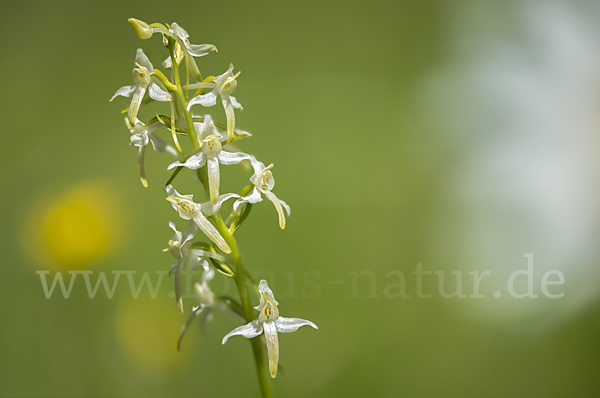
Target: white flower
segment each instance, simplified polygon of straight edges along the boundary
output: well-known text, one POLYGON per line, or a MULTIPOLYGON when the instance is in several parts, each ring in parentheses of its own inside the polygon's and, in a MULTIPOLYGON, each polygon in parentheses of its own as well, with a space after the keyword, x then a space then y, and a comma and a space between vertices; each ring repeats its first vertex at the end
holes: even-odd
POLYGON ((173 238, 169 242, 168 247, 162 251, 170 251, 173 256, 179 261, 171 267, 170 274, 174 274, 175 284, 175 297, 178 308, 183 314, 183 303, 182 298, 183 294, 182 281, 182 270, 189 259, 191 270, 195 269, 201 264, 205 270, 208 270, 208 263, 194 252, 194 256, 190 250, 191 242, 199 227, 191 220, 187 229, 183 233, 177 230, 174 221, 170 220, 169 225, 174 232, 173 238))
POLYGON ((279 224, 281 229, 284 229, 286 222, 283 208, 285 208, 289 218, 291 214, 291 209, 285 202, 277 198, 277 197, 271 190, 273 189, 275 182, 271 170, 273 163, 266 168, 263 163, 253 158, 251 160, 254 171, 254 175, 249 179, 255 187, 253 189, 248 195, 239 199, 235 202, 233 207, 234 211, 237 211, 238 207, 245 202, 254 204, 262 201, 261 193, 263 194, 274 204, 279 216, 279 224))
POLYGON ((211 92, 192 98, 188 104, 188 111, 194 104, 200 104, 206 107, 214 106, 216 103, 217 95, 220 95, 226 113, 227 123, 227 131, 229 140, 233 137, 233 133, 235 129, 235 121, 234 108, 243 110, 242 106, 232 95, 237 87, 237 83, 236 79, 241 72, 234 75, 233 72, 234 67, 231 63, 229 69, 223 74, 216 77, 213 82, 205 83, 199 83, 188 86, 191 88, 214 88, 211 92))
POLYGON ((147 144, 151 142, 154 149, 159 152, 166 152, 174 156, 178 156, 176 150, 170 146, 156 135, 152 132, 163 125, 159 123, 157 123, 147 126, 137 118, 134 119, 134 124, 132 125, 128 118, 125 118, 125 122, 131 133, 130 141, 130 145, 139 147, 138 161, 141 181, 145 188, 148 186, 145 175, 144 162, 145 149, 147 144))
MULTIPOLYGON (((189 33, 176 23, 172 22, 169 32, 178 40, 175 45, 174 51, 176 58, 177 64, 179 64, 183 55, 179 40, 185 45, 185 50, 191 57, 201 57, 218 50, 215 46, 210 44, 202 44, 198 45, 190 44, 189 39, 189 33)), ((168 68, 172 67, 172 61, 170 55, 163 63, 164 67, 168 68)), ((195 62, 191 62, 192 68, 195 64, 195 62)))
POLYGON ((177 230, 175 223, 172 219, 168 225, 174 232, 173 238, 169 242, 168 247, 162 251, 170 251, 173 257, 179 261, 171 267, 170 274, 174 274, 175 284, 175 290, 176 302, 179 309, 183 314, 183 300, 182 273, 186 263, 189 261, 190 269, 194 270, 201 266, 204 268, 205 272, 212 272, 207 261, 202 257, 213 258, 223 261, 226 261, 225 257, 215 253, 196 248, 192 248, 192 243, 191 241, 196 233, 198 228, 195 222, 191 220, 187 228, 183 233, 177 230))
POLYGON ((182 328, 181 334, 178 341, 177 347, 180 351, 181 343, 187 330, 191 324, 191 323, 198 315, 203 314, 202 325, 204 329, 207 329, 207 324, 212 319, 213 313, 213 308, 215 301, 215 296, 210 288, 209 283, 214 277, 214 270, 210 268, 203 274, 201 284, 197 282, 193 285, 194 292, 198 301, 198 305, 192 309, 192 313, 182 328))
POLYGON ((217 245, 220 249, 226 253, 230 253, 231 249, 227 244, 224 239, 212 224, 207 220, 206 215, 210 216, 216 214, 220 209, 223 202, 233 197, 239 197, 239 195, 233 194, 222 195, 218 198, 217 203, 213 205, 210 201, 201 205, 192 201, 194 195, 181 195, 174 189, 172 185, 168 185, 166 189, 168 194, 167 200, 172 203, 173 208, 177 211, 182 218, 188 220, 193 220, 209 239, 217 245))
POLYGON ((133 79, 135 84, 130 86, 126 86, 119 88, 110 100, 111 102, 116 96, 132 97, 128 115, 131 121, 135 120, 145 93, 147 89, 151 98, 157 101, 166 102, 173 100, 171 95, 167 92, 160 88, 157 84, 152 81, 151 75, 154 74, 154 69, 152 64, 144 53, 142 49, 137 49, 135 64, 133 71, 133 79))
POLYGON ((247 338, 253 338, 261 334, 264 330, 269 360, 269 368, 272 379, 276 376, 279 356, 278 333, 290 333, 296 331, 300 326, 308 325, 318 329, 316 325, 310 321, 297 318, 286 318, 279 316, 279 312, 277 307, 278 303, 274 298, 273 294, 266 281, 262 279, 259 285, 260 301, 259 306, 255 307, 260 313, 257 319, 243 326, 237 328, 232 331, 223 338, 222 344, 225 344, 229 337, 236 335, 241 335, 247 338))
POLYGON ((201 133, 198 138, 200 145, 200 152, 190 157, 183 163, 175 162, 168 166, 169 170, 175 167, 182 166, 191 169, 197 169, 202 167, 207 164, 209 184, 210 199, 212 204, 216 204, 219 196, 220 174, 219 163, 225 165, 231 165, 239 163, 243 160, 251 160, 251 156, 241 152, 237 152, 233 153, 222 150, 222 142, 226 141, 227 135, 219 133, 215 126, 210 115, 205 115, 203 123, 198 122, 194 123, 195 128, 201 133))

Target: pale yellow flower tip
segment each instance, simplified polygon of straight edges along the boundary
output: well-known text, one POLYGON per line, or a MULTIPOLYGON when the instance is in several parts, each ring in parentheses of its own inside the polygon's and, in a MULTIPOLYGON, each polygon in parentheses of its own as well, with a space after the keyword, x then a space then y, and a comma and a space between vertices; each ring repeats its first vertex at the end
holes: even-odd
POLYGON ((183 302, 181 297, 180 297, 177 302, 177 306, 181 314, 183 314, 184 313, 183 302))
POLYGON ((143 21, 133 18, 129 18, 128 21, 132 25, 137 36, 141 39, 146 39, 150 38, 153 34, 153 31, 147 23, 143 21))

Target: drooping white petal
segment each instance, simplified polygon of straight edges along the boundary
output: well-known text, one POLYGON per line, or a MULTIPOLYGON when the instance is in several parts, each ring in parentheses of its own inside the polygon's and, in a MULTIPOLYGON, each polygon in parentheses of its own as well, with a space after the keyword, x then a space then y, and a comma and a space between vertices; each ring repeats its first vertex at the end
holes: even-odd
POLYGON ((193 270, 197 269, 201 265, 206 272, 209 268, 209 263, 204 259, 200 257, 196 256, 191 256, 189 259, 190 265, 190 269, 193 270))
POLYGON ((220 174, 218 157, 207 158, 207 167, 210 198, 210 201, 213 205, 216 204, 219 196, 220 174))
POLYGON ((148 185, 145 174, 144 162, 144 158, 145 150, 146 146, 141 146, 139 147, 138 158, 138 163, 140 174, 140 178, 142 183, 144 187, 147 187, 148 185))
POLYGON ((218 159, 221 164, 226 165, 230 165, 237 164, 244 160, 250 160, 251 156, 247 154, 240 152, 233 152, 221 151, 218 155, 218 159))
POLYGON ((233 107, 233 108, 243 110, 243 108, 241 104, 239 103, 235 97, 230 95, 229 98, 233 107))
POLYGON ((265 191, 264 193, 270 201, 274 204, 276 209, 279 216, 279 224, 281 229, 285 229, 286 221, 282 206, 279 200, 276 196, 275 194, 270 191, 265 191))
POLYGON ((227 200, 234 197, 239 198, 241 197, 239 195, 232 193, 220 195, 218 199, 216 204, 213 205, 210 201, 201 204, 201 208, 203 213, 208 216, 211 216, 219 212, 223 203, 227 200))
POLYGON ((146 89, 147 88, 141 85, 138 85, 134 91, 130 105, 129 112, 129 116, 132 121, 137 117, 146 89))
POLYGON ((247 324, 239 327, 233 330, 224 337, 221 344, 225 344, 228 339, 233 336, 237 335, 241 335, 247 338, 253 338, 259 335, 263 332, 263 326, 257 319, 247 324))
POLYGON ((253 204, 262 201, 261 193, 259 192, 257 188, 253 188, 253 190, 246 196, 239 199, 234 203, 233 210, 237 211, 240 205, 245 202, 253 204))
POLYGON ((227 96, 227 98, 222 99, 222 102, 225 110, 227 122, 227 128, 228 136, 233 137, 233 132, 235 128, 235 118, 234 109, 229 98, 229 96, 227 96))
POLYGON ((118 89, 115 93, 111 98, 110 101, 111 101, 118 96, 131 97, 133 94, 137 86, 136 85, 133 85, 129 86, 124 86, 118 89))
POLYGON ((274 321, 268 321, 263 324, 267 349, 268 353, 269 365, 269 369, 271 377, 274 378, 276 377, 278 365, 279 355, 279 350, 278 337, 276 327, 274 321))
POLYGON ((195 217, 193 218, 196 223, 200 229, 204 232, 207 237, 217 245, 220 249, 226 253, 230 253, 231 251, 230 247, 227 244, 224 239, 212 224, 208 220, 201 211, 198 211, 195 217))
POLYGON ((178 161, 173 163, 168 166, 168 171, 176 167, 182 166, 191 169, 197 169, 203 167, 206 162, 206 158, 203 152, 200 152, 187 159, 183 164, 178 161))
POLYGON ((152 82, 149 86, 149 96, 153 99, 157 101, 164 102, 168 102, 172 100, 172 98, 170 94, 166 91, 159 87, 156 83, 152 82))
POLYGON ((191 99, 188 105, 187 109, 189 110, 193 105, 200 104, 203 106, 208 107, 214 106, 216 104, 217 94, 213 91, 203 95, 199 95, 191 99))
POLYGON ((189 44, 185 46, 188 52, 188 53, 194 57, 201 57, 206 55, 212 52, 217 50, 217 49, 214 45, 208 44, 201 44, 199 45, 189 44))
POLYGON ((168 153, 169 154, 173 156, 177 156, 177 152, 174 148, 170 146, 163 140, 155 134, 151 133, 149 136, 149 138, 151 142, 154 149, 158 152, 168 153))
POLYGON ((277 332, 284 333, 290 333, 295 331, 302 326, 306 326, 307 325, 312 327, 315 329, 319 329, 316 325, 310 321, 302 319, 296 318, 287 318, 279 316, 279 318, 274 322, 277 330, 277 332))

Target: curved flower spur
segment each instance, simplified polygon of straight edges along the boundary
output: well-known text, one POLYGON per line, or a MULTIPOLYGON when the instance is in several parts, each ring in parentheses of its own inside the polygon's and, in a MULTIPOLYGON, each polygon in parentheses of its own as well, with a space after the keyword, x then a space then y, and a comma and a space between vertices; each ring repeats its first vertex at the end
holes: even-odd
POLYGON ((296 318, 286 318, 279 316, 278 305, 266 280, 261 280, 258 288, 260 296, 260 305, 254 308, 260 312, 257 319, 245 325, 238 327, 226 335, 223 339, 222 344, 225 344, 230 337, 236 335, 241 335, 247 338, 253 338, 263 333, 264 330, 269 361, 269 370, 272 378, 276 377, 279 359, 279 346, 277 333, 290 333, 295 331, 302 326, 309 325, 315 329, 319 329, 315 324, 307 320, 296 318))

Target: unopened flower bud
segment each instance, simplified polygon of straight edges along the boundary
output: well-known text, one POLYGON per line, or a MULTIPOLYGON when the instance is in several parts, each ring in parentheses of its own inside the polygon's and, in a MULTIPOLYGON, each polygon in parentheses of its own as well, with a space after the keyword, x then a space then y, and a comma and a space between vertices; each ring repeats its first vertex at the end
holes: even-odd
POLYGON ((140 39, 146 39, 150 38, 153 34, 153 31, 147 23, 143 21, 133 18, 131 18, 127 20, 130 22, 133 27, 136 34, 140 39))

